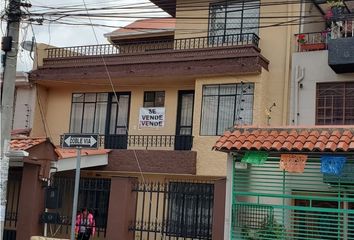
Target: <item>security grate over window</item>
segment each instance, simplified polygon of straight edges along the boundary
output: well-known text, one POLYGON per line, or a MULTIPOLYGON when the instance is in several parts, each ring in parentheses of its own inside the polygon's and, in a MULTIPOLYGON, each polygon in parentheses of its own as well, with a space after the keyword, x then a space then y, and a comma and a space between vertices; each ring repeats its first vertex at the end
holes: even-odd
POLYGON ((266 227, 268 227, 273 224, 274 218, 274 211, 272 206, 263 205, 257 204, 253 204, 249 203, 247 204, 235 204, 233 208, 233 213, 234 227, 238 227, 256 229, 262 229, 266 227))
POLYGON ((212 3, 209 10, 209 37, 218 36, 225 36, 233 34, 240 34, 251 33, 258 34, 259 23, 260 7, 260 0, 254 0, 248 1, 244 0, 242 1, 227 1, 212 3))
POLYGON ((345 82, 340 83, 317 83, 316 108, 316 125, 345 125, 354 124, 354 82, 345 82))
POLYGON ((254 83, 237 83, 239 84, 205 85, 203 87, 202 112, 201 121, 201 135, 207 135, 211 136, 220 135, 227 129, 234 126, 235 124, 244 125, 251 125, 253 120, 253 111, 254 89, 254 83))

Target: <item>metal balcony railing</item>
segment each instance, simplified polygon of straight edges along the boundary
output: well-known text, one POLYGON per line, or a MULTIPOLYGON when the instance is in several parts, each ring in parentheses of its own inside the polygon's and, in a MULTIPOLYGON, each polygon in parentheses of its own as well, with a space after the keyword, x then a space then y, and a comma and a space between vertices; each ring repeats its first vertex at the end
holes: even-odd
MULTIPOLYGON (((187 150, 191 150, 193 143, 193 136, 187 135, 124 135, 111 134, 107 135, 100 135, 100 146, 106 149, 126 149, 130 148, 132 149, 137 148, 142 149, 140 148, 147 149, 162 149, 187 150)), ((63 137, 61 135, 60 141, 60 145, 62 145, 63 137)))
POLYGON ((322 32, 317 32, 303 33, 297 34, 295 35, 296 43, 296 50, 299 52, 314 51, 323 50, 327 49, 327 45, 329 36, 330 33, 326 31, 322 32))
POLYGON ((320 32, 314 32, 295 34, 296 48, 298 52, 313 51, 324 50, 328 48, 328 42, 331 40, 346 38, 354 38, 354 20, 346 17, 347 16, 341 16, 343 17, 338 17, 330 19, 330 25, 331 27, 327 30, 320 32))
POLYGON ((63 58, 79 57, 94 56, 111 55, 128 54, 143 53, 155 51, 172 51, 183 50, 200 49, 220 47, 246 45, 254 45, 258 47, 259 41, 259 37, 253 33, 247 33, 243 34, 239 34, 216 36, 177 39, 171 40, 149 41, 143 41, 128 43, 114 45, 110 44, 80 46, 57 48, 50 48, 46 49, 48 59, 63 58))

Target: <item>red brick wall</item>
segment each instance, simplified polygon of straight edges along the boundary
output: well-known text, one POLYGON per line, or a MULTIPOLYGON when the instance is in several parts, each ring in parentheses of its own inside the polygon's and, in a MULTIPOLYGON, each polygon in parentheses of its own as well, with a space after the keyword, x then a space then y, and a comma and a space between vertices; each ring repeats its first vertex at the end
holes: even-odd
POLYGON ((139 161, 142 172, 158 173, 181 174, 196 174, 196 159, 197 153, 192 151, 180 151, 158 150, 135 150, 135 155, 133 150, 112 150, 109 155, 108 165, 98 169, 108 171, 118 171, 135 172, 139 172, 138 163, 136 159, 139 161))

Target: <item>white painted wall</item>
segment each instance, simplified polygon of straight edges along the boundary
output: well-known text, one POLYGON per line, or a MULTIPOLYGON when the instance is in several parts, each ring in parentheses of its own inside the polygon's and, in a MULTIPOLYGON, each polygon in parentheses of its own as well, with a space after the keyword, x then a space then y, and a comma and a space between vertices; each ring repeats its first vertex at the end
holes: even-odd
POLYGON ((294 53, 292 59, 292 77, 290 93, 291 93, 290 100, 290 116, 289 123, 293 125, 315 125, 316 91, 316 84, 323 82, 335 82, 354 81, 354 73, 344 74, 337 74, 328 66, 328 53, 327 49, 322 51, 302 52, 294 53), (299 77, 301 70, 304 74, 302 82, 302 88, 299 88, 295 82, 299 77), (296 101, 298 101, 298 110, 296 110, 296 101), (298 98, 296 95, 296 88, 298 88, 298 98))
POLYGON ((13 129, 20 129, 31 128, 32 126, 33 113, 34 109, 35 93, 34 87, 30 86, 17 86, 16 89, 16 94, 15 99, 16 99, 14 108, 14 112, 13 129))

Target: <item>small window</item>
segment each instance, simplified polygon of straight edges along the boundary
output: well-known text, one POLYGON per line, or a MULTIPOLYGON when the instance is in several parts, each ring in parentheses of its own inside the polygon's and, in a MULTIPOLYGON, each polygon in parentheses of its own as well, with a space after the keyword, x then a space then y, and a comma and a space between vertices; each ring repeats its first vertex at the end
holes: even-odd
POLYGON ((316 91, 317 91, 316 102, 316 125, 349 125, 354 124, 354 82, 338 82, 336 83, 318 83, 316 91))
POLYGON ((164 107, 165 96, 165 92, 163 91, 146 91, 148 92, 144 92, 144 107, 164 107))

